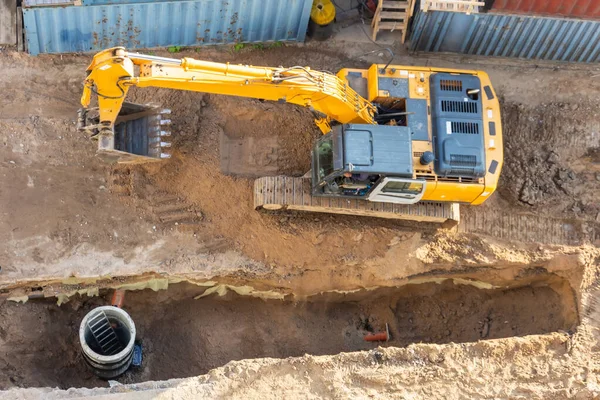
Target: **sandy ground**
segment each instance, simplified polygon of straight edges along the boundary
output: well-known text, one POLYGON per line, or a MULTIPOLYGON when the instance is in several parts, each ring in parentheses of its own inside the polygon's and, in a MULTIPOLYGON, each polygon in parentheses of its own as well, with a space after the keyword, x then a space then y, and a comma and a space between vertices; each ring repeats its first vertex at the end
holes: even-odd
MULTIPOLYGON (((127 168, 109 166, 94 157, 94 145, 75 130, 74 122, 84 69, 90 57, 50 56, 31 58, 17 53, 1 54, 3 94, 0 106, 1 163, 0 168, 1 191, 0 250, 1 281, 6 282, 36 278, 129 274, 147 266, 161 267, 174 256, 174 248, 185 242, 184 254, 191 257, 209 252, 216 253, 229 265, 246 263, 248 259, 286 269, 297 267, 323 270, 342 261, 358 263, 385 256, 390 240, 412 241, 416 229, 396 223, 359 218, 301 215, 265 215, 252 210, 251 175, 282 173, 301 175, 309 168, 309 149, 318 133, 307 110, 251 100, 153 89, 136 90, 128 99, 140 102, 155 101, 173 109, 174 159, 160 165, 127 168), (221 255, 227 251, 236 251, 236 257, 221 255)), ((596 103, 599 83, 583 79, 590 71, 490 65, 486 67, 503 99, 503 116, 506 128, 506 157, 500 190, 478 213, 490 216, 489 210, 596 221, 599 210, 594 196, 600 189, 597 154, 600 138, 596 103)), ((364 66, 368 63, 326 49, 290 47, 234 53, 209 49, 188 54, 214 60, 275 65, 286 63, 333 69, 343 66, 364 66)), ((429 241, 430 233, 417 230, 420 240, 429 241)), ((423 65, 435 61, 416 59, 423 65)))
MULTIPOLYGON (((45 361, 37 363, 28 340, 17 333, 35 329, 36 322, 45 321, 46 330, 69 337, 83 311, 104 299, 73 300, 60 307, 39 300, 20 305, 5 302, 6 297, 31 295, 32 284, 46 296, 93 287, 114 287, 141 273, 198 281, 211 280, 292 294, 299 299, 325 291, 395 286, 451 276, 499 287, 536 271, 566 280, 571 299, 551 288, 512 292, 434 293, 433 299, 405 303, 409 313, 424 308, 440 310, 458 296, 472 299, 471 307, 456 309, 473 315, 442 323, 433 312, 414 337, 394 344, 464 342, 460 344, 414 344, 405 349, 391 348, 368 352, 282 360, 260 359, 232 363, 198 378, 164 385, 163 398, 228 397, 273 397, 281 391, 305 397, 423 396, 434 398, 470 396, 538 398, 598 395, 596 378, 599 370, 594 302, 600 254, 598 248, 600 173, 599 81, 591 78, 594 66, 538 65, 447 57, 397 57, 395 63, 485 69, 502 99, 506 159, 499 190, 484 206, 465 210, 465 217, 486 218, 483 229, 452 233, 390 221, 322 215, 259 213, 252 209, 252 177, 276 174, 302 175, 309 167, 309 150, 318 133, 308 111, 291 106, 202 94, 149 89, 132 91, 129 101, 158 102, 173 110, 173 159, 160 165, 128 167, 106 165, 94 156, 94 145, 74 129, 83 75, 90 56, 43 56, 32 58, 16 53, 1 53, 0 58, 0 186, 0 348, 6 364, 1 386, 95 386, 89 375, 66 375, 62 381, 51 373, 58 353, 44 352, 45 361), (526 238, 502 235, 505 216, 527 215, 526 238), (523 316, 515 330, 495 331, 493 320, 523 316), (555 220, 573 229, 572 237, 556 236, 549 227, 555 220), (28 365, 41 365, 37 381, 21 371, 28 365), (509 338, 477 343, 487 320, 488 337, 509 338), (577 312, 566 317, 557 315, 571 301, 577 312), (493 296, 516 299, 521 305, 500 301, 493 296), (562 331, 547 336, 509 337, 562 331), (49 316, 62 322, 56 327, 49 316)), ((210 60, 269 65, 307 65, 321 69, 368 66, 370 62, 385 62, 385 56, 357 57, 373 46, 350 46, 340 53, 341 44, 240 51, 209 49, 181 54, 210 60)), ((147 372, 132 381, 199 375, 230 360, 253 357, 335 354, 365 347, 344 347, 334 341, 323 350, 299 346, 272 351, 221 355, 191 369, 147 372)), ((303 315, 308 326, 329 320, 330 312, 290 314, 289 307, 251 308, 237 319, 264 312, 286 322, 303 315)), ((201 324, 198 320, 176 320, 199 309, 188 297, 175 304, 181 314, 168 315, 174 323, 201 324)), ((350 307, 333 320, 337 331, 352 325, 365 311, 350 307)), ((62 342, 65 366, 75 366, 79 355, 62 342)), ((139 294, 139 308, 152 296, 139 294)), ((249 319, 244 326, 267 329, 249 319)), ((395 326, 401 339, 405 326, 395 326)))

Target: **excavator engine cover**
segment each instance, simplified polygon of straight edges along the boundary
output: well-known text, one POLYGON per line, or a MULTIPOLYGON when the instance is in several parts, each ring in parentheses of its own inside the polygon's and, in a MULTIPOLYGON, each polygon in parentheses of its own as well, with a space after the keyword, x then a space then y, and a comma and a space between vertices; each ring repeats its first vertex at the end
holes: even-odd
POLYGON ((170 143, 165 141, 170 135, 170 120, 166 118, 171 111, 152 105, 146 105, 124 102, 117 119, 112 130, 99 124, 98 117, 89 116, 89 110, 81 110, 79 118, 79 129, 88 132, 92 138, 98 139, 98 155, 109 161, 123 163, 143 163, 171 157, 164 148, 171 147, 170 143))
POLYGON ((438 175, 445 177, 478 178, 485 176, 485 153, 482 104, 481 97, 481 86, 479 78, 473 75, 463 74, 436 73, 431 76, 430 81, 432 119, 435 157, 435 170, 438 175))

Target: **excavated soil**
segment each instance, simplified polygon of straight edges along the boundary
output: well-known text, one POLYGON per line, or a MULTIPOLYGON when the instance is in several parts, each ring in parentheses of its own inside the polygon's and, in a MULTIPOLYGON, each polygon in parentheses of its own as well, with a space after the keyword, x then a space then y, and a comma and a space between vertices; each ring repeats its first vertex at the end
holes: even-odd
MULTIPOLYGON (((367 397, 378 394, 434 398, 472 396, 538 398, 600 395, 597 311, 600 221, 597 197, 600 192, 600 121, 597 108, 600 89, 593 67, 537 66, 499 61, 475 63, 465 58, 397 58, 396 63, 486 69, 502 101, 506 161, 497 193, 481 207, 462 207, 460 232, 439 231, 434 227, 365 218, 303 214, 259 213, 252 209, 252 178, 266 174, 303 175, 310 166, 310 148, 319 133, 308 110, 292 106, 204 94, 153 89, 132 90, 128 101, 157 103, 172 109, 173 159, 160 164, 127 167, 106 164, 94 156, 96 145, 75 130, 75 119, 88 56, 42 56, 34 58, 16 53, 0 53, 0 297, 32 298, 24 305, 2 300, 0 307, 0 388, 56 386, 95 386, 103 384, 82 367, 75 332, 86 310, 107 302, 107 289, 145 273, 180 280, 220 280, 241 285, 254 282, 257 290, 277 289, 288 296, 283 300, 260 300, 231 294, 192 299, 204 289, 186 284, 164 292, 131 292, 125 305, 138 324, 146 353, 145 368, 126 375, 125 382, 192 376, 244 358, 330 355, 375 347, 361 341, 366 327, 379 330, 387 321, 393 332, 392 347, 364 353, 282 360, 248 360, 218 368, 181 389, 182 396, 261 397, 271 389, 324 397, 367 397), (507 282, 522 279, 518 268, 540 268, 552 278, 543 283, 507 288, 507 282), (430 282, 450 276, 495 284, 496 290, 430 282), (86 290, 100 288, 102 297, 76 298, 59 307, 52 296, 86 290), (339 290, 359 292, 349 297, 317 294, 339 290), (410 280, 415 284, 399 290, 388 288, 366 292, 365 288, 400 286, 410 280)), ((258 65, 305 65, 329 70, 370 65, 350 49, 346 55, 325 45, 235 52, 210 49, 180 55, 258 65)), ((376 53, 369 62, 384 62, 376 53)))
MULTIPOLYGON (((126 293, 124 308, 136 323, 137 337, 143 345, 143 364, 118 379, 123 383, 130 383, 188 377, 203 374, 230 361, 268 357, 281 358, 310 355, 331 355, 343 352, 373 349, 379 345, 403 347, 413 343, 455 343, 574 330, 578 322, 574 293, 566 281, 555 276, 542 275, 535 276, 534 282, 515 283, 517 287, 504 289, 480 289, 471 285, 455 284, 450 280, 440 283, 411 284, 400 288, 389 288, 343 294, 332 293, 312 296, 305 300, 267 300, 238 295, 232 292, 220 297, 213 294, 204 296, 206 289, 190 284, 177 284, 157 293, 149 290, 126 293), (387 322, 391 338, 388 342, 374 343, 364 341, 365 334, 384 330, 387 322)), ((79 348, 78 327, 85 314, 94 308, 109 303, 111 293, 102 292, 100 297, 90 298, 77 296, 65 305, 57 306, 56 299, 31 300, 24 304, 4 301, 0 306, 0 318, 11 323, 0 326, 0 388, 58 386, 62 388, 105 386, 107 382, 97 379, 86 367, 79 348)))
MULTIPOLYGON (((157 265, 172 257, 177 235, 181 233, 193 244, 192 254, 235 250, 242 256, 268 265, 322 268, 341 261, 358 263, 384 256, 391 241, 411 241, 415 232, 428 241, 432 232, 417 226, 364 218, 297 214, 259 214, 252 209, 252 177, 267 174, 303 175, 309 168, 312 141, 319 135, 309 111, 298 107, 196 93, 152 89, 132 90, 129 101, 158 103, 173 110, 173 159, 160 165, 127 167, 106 165, 94 157, 94 144, 75 130, 75 117, 87 56, 47 56, 32 58, 16 53, 1 54, 3 96, 0 100, 0 183, 4 189, 0 193, 0 265, 7 280, 77 275, 84 271, 102 272, 106 266, 134 262, 146 265, 148 256, 157 265), (92 270, 85 266, 81 253, 96 260, 92 270)), ((596 80, 585 86, 580 79, 586 71, 531 70, 499 65, 486 67, 503 98, 506 150, 505 168, 498 193, 475 212, 488 217, 496 211, 513 215, 517 213, 586 220, 593 224, 599 217, 595 194, 600 186, 597 157, 599 143, 596 80)), ((222 61, 235 59, 243 63, 266 64, 309 64, 316 68, 335 70, 343 65, 364 66, 368 64, 325 49, 289 48, 233 53, 208 49, 189 55, 222 61)), ((493 220, 473 232, 522 241, 577 245, 596 241, 596 235, 575 235, 572 240, 535 235, 535 225, 527 237, 514 237, 515 228, 499 236, 493 220)), ((540 232, 550 231, 542 222, 540 232)), ((472 212, 464 206, 466 218, 472 212)))
POLYGON ((600 218, 600 204, 597 200, 597 195, 600 191, 600 163, 596 154, 600 148, 600 115, 597 107, 585 104, 546 103, 530 109, 523 104, 503 103, 503 126, 505 137, 505 165, 502 172, 500 186, 500 197, 513 205, 519 205, 537 210, 544 209, 555 215, 570 213, 591 219, 600 218))

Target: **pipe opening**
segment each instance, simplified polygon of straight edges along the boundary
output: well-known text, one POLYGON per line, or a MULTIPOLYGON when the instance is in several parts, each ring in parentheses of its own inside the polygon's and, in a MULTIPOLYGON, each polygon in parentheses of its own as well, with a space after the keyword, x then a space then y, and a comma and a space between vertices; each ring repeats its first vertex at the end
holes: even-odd
POLYGON ((93 309, 85 316, 81 323, 79 336, 84 358, 95 374, 101 378, 108 379, 113 379, 126 371, 131 364, 136 333, 135 324, 129 315, 122 309, 111 306, 104 306, 93 309))
MULTIPOLYGON (((86 325, 85 332, 85 341, 93 352, 103 356, 114 355, 116 352, 114 348, 124 349, 131 339, 131 335, 129 329, 118 318, 110 317, 106 320, 108 323, 106 329, 106 335, 95 338, 90 327, 86 325), (110 333, 111 329, 114 334, 115 341, 109 339, 110 333), (107 342, 113 346, 113 348, 107 348, 107 342)), ((105 327, 104 323, 101 327, 105 327)))

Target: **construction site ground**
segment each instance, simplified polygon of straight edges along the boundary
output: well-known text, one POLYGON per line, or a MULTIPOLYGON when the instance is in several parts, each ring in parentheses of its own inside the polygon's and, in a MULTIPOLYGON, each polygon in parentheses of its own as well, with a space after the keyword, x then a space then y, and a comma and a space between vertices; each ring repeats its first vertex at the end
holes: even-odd
MULTIPOLYGON (((0 53, 0 379, 0 398, 55 398, 103 395, 118 398, 278 397, 282 393, 304 397, 385 397, 592 398, 600 395, 600 312, 596 309, 600 255, 600 72, 596 66, 440 56, 397 56, 392 63, 485 70, 490 76, 502 104, 505 162, 498 191, 481 207, 462 206, 459 231, 442 230, 435 226, 360 217, 254 211, 252 201, 253 178, 272 175, 302 176, 310 167, 310 150, 319 133, 308 110, 294 106, 197 93, 151 89, 132 89, 128 101, 159 104, 172 110, 173 158, 163 163, 133 166, 109 165, 95 157, 95 144, 76 130, 76 114, 89 55, 47 55, 32 57, 14 52, 0 53), (77 331, 82 317, 94 307, 108 303, 112 288, 128 289, 124 306, 136 323, 144 348, 144 367, 127 372, 112 389, 55 389, 108 387, 86 369, 78 345, 77 331), (379 347, 362 339, 366 332, 383 330, 387 322, 393 339, 379 347)), ((207 48, 158 55, 273 66, 305 65, 328 71, 387 62, 387 53, 371 44, 333 42, 257 49, 207 48)))

